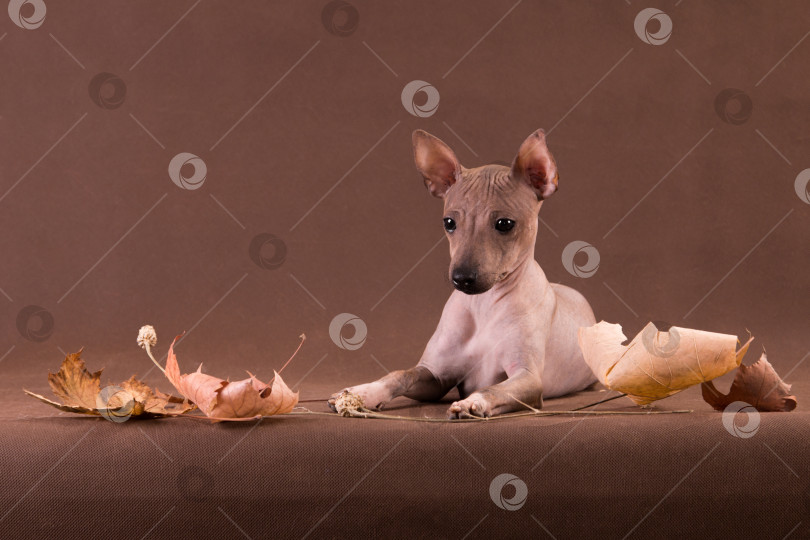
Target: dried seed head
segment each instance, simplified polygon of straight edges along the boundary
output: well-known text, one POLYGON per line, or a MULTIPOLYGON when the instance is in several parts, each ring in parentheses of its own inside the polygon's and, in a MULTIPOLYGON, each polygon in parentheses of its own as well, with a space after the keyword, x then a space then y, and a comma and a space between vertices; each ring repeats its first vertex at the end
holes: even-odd
POLYGON ((137 342, 140 347, 146 349, 148 344, 149 347, 155 346, 157 341, 156 333, 154 327, 150 325, 145 325, 140 328, 138 335, 137 342))
POLYGON ((344 416, 349 416, 352 411, 356 411, 362 409, 364 405, 362 397, 345 390, 335 399, 335 408, 338 413, 344 416))

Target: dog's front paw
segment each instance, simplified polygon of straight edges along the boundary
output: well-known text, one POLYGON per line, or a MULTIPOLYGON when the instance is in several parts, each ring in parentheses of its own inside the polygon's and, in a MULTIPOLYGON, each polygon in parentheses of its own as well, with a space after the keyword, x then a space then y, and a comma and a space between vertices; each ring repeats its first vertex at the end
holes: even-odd
POLYGON ((481 394, 474 393, 464 400, 454 402, 448 410, 448 419, 458 419, 482 417, 486 418, 492 416, 492 407, 488 400, 481 394))

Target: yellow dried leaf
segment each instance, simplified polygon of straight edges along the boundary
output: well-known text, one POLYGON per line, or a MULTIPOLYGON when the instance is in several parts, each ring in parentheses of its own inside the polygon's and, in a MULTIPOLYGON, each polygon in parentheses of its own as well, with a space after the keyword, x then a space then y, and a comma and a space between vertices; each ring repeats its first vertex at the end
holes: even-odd
POLYGON ((659 331, 651 321, 628 345, 621 344, 627 340, 620 325, 602 321, 595 325, 579 329, 578 341, 585 360, 601 383, 610 389, 625 393, 638 405, 644 405, 669 396, 691 386, 716 378, 739 366, 753 337, 738 350, 739 339, 735 336, 673 326, 667 331, 659 331))
POLYGON ((67 355, 58 372, 54 374, 48 373, 49 384, 54 394, 62 400, 66 406, 75 406, 90 409, 96 408, 96 398, 100 391, 100 378, 102 370, 92 373, 86 370, 84 362, 81 358, 82 348, 78 352, 67 355))
POLYGON ((119 412, 125 417, 134 417, 153 418, 178 415, 193 409, 192 405, 177 397, 164 394, 157 390, 153 390, 133 376, 118 386, 107 387, 112 390, 105 395, 101 388, 100 379, 102 370, 92 373, 87 370, 81 355, 83 348, 77 352, 67 355, 58 372, 48 375, 49 384, 54 394, 61 399, 63 403, 59 403, 24 389, 26 394, 62 411, 99 416, 104 415, 116 416, 119 412))

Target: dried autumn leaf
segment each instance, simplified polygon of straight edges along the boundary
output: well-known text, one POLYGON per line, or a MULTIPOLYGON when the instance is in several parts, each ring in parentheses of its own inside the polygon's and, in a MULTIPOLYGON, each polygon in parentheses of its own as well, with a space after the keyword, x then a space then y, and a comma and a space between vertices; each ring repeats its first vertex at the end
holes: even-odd
POLYGON ((669 396, 693 385, 711 380, 726 373, 739 365, 753 337, 739 349, 735 350, 739 341, 736 336, 672 326, 667 332, 659 331, 651 321, 627 346, 621 344, 627 340, 620 325, 602 321, 594 326, 579 328, 578 341, 586 362, 602 384, 611 389, 625 393, 638 405, 644 405, 669 396))
POLYGON ((48 373, 48 381, 53 393, 63 401, 65 405, 94 409, 96 405, 96 398, 100 391, 100 377, 103 370, 93 373, 88 372, 84 362, 81 358, 82 348, 78 352, 67 355, 58 372, 54 374, 48 373))
POLYGON ((140 416, 147 414, 158 416, 171 416, 184 413, 193 409, 194 405, 189 403, 182 398, 162 393, 158 389, 152 390, 149 386, 132 376, 128 381, 123 382, 120 386, 134 398, 135 404, 133 411, 133 415, 140 416))
POLYGON ((181 375, 176 356, 173 350, 174 345, 181 336, 176 336, 168 352, 165 373, 168 379, 183 396, 195 403, 200 410, 213 420, 234 420, 289 413, 298 404, 298 393, 291 390, 284 382, 279 374, 274 371, 274 377, 271 383, 265 384, 248 372, 250 378, 235 382, 214 377, 201 372, 202 363, 197 371, 189 374, 181 375))
POLYGON ((92 373, 87 370, 81 355, 83 350, 67 355, 58 372, 48 374, 48 379, 52 392, 63 401, 59 403, 24 389, 25 393, 62 411, 99 416, 116 416, 116 411, 126 409, 126 417, 154 418, 178 415, 191 410, 193 406, 174 396, 164 394, 157 390, 153 390, 133 376, 128 380, 117 386, 106 388, 115 389, 106 396, 99 395, 105 392, 101 389, 100 380, 102 370, 92 373))
POLYGON ((703 383, 701 389, 704 400, 717 410, 721 411, 734 402, 740 401, 750 404, 759 411, 792 411, 798 405, 795 395, 790 394, 791 385, 784 383, 768 360, 764 351, 759 360, 750 366, 740 365, 728 393, 724 396, 715 388, 712 382, 703 383))

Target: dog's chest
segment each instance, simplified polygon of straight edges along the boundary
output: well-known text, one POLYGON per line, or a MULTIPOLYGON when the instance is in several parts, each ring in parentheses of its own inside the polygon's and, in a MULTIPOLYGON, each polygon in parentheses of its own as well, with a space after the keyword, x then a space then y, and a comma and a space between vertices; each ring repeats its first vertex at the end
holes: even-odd
POLYGON ((488 324, 482 325, 468 338, 457 344, 453 362, 447 366, 453 372, 453 379, 460 381, 459 389, 462 394, 468 394, 475 390, 507 380, 507 369, 514 364, 518 364, 532 360, 530 351, 536 349, 533 343, 538 338, 530 332, 515 332, 515 327, 507 321, 495 321, 490 320, 488 324))

